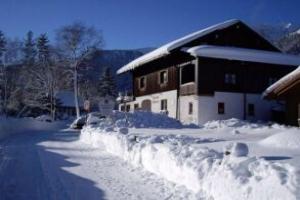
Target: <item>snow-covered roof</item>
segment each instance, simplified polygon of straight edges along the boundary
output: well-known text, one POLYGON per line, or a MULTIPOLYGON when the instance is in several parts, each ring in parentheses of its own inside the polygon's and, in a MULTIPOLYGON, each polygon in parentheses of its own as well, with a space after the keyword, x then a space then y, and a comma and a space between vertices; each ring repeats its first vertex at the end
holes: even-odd
POLYGON ((268 63, 272 64, 287 65, 296 66, 300 65, 300 57, 298 56, 286 54, 280 52, 276 52, 260 50, 241 48, 233 47, 219 46, 205 45, 202 45, 198 46, 183 50, 194 56, 206 57, 215 58, 244 61, 255 62, 268 63))
POLYGON ((300 80, 300 67, 299 67, 293 71, 285 76, 283 77, 279 80, 270 86, 264 91, 263 96, 263 97, 267 98, 279 93, 283 89, 287 87, 296 83, 300 80))
MULTIPOLYGON (((74 92, 70 91, 61 91, 57 93, 56 98, 58 98, 61 104, 61 106, 70 107, 75 107, 74 94, 74 92)), ((79 106, 82 106, 83 104, 83 102, 81 98, 79 96, 79 106)))
POLYGON ((117 75, 134 69, 146 63, 154 60, 169 54, 170 52, 171 51, 177 48, 181 47, 190 42, 194 40, 204 36, 214 31, 226 28, 230 26, 239 22, 241 21, 234 19, 233 20, 229 20, 209 27, 190 34, 166 44, 134 60, 121 68, 117 71, 117 75))

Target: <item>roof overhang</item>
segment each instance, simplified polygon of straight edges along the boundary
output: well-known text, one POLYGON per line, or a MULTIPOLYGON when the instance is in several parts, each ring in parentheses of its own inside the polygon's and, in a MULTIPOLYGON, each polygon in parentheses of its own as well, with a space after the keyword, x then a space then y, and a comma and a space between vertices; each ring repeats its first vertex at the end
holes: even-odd
POLYGON ((279 52, 268 51, 251 49, 231 47, 221 46, 203 45, 198 46, 187 49, 183 49, 183 51, 187 52, 196 57, 206 57, 222 59, 233 60, 264 63, 281 65, 296 66, 300 66, 300 57, 298 56, 286 54, 279 52))
POLYGON ((292 88, 293 88, 298 85, 299 87, 300 83, 300 67, 298 67, 298 68, 290 73, 283 77, 279 80, 266 89, 263 94, 263 97, 267 99, 274 99, 281 98, 286 92, 292 88))

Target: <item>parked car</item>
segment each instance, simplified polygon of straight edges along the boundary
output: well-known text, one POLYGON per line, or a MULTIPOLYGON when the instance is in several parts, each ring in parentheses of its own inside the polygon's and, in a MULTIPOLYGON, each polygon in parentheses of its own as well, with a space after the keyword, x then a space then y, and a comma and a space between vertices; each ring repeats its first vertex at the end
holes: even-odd
POLYGON ((71 125, 70 127, 74 129, 82 129, 82 128, 86 123, 86 116, 82 116, 78 118, 74 120, 74 121, 71 125))
POLYGON ((95 125, 101 122, 101 120, 102 120, 106 117, 99 112, 91 112, 93 113, 89 113, 87 116, 86 124, 89 125, 95 125))
POLYGON ((52 120, 51 116, 47 115, 41 115, 35 118, 35 119, 42 122, 52 122, 52 120))

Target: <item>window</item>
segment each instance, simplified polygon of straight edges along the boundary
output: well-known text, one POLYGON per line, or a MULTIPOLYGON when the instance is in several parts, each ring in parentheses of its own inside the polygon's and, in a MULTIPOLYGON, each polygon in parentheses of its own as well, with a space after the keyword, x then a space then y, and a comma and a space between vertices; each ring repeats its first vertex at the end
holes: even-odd
POLYGON ((108 100, 106 98, 104 101, 105 104, 108 104, 108 100))
POLYGON ((165 99, 161 100, 161 110, 167 110, 167 101, 168 100, 165 99))
POLYGON ((227 84, 230 84, 235 85, 236 83, 236 74, 230 73, 226 73, 224 78, 224 82, 227 84))
POLYGON ((130 105, 126 105, 126 112, 129 112, 130 110, 130 105))
POLYGON ((223 102, 219 102, 218 105, 218 114, 225 114, 225 104, 223 102))
POLYGON ((191 102, 189 102, 189 107, 188 111, 189 115, 193 114, 193 103, 191 102))
POLYGON ((248 115, 250 116, 254 116, 255 114, 255 108, 254 104, 250 104, 252 103, 248 104, 248 115))
POLYGON ((139 106, 139 104, 134 104, 134 110, 138 110, 139 106))
POLYGON ((190 82, 194 82, 195 80, 195 66, 193 64, 189 64, 184 66, 181 68, 181 84, 189 83, 190 82))
POLYGON ((120 109, 123 113, 125 110, 125 106, 123 104, 120 109))
POLYGON ((166 84, 168 81, 168 77, 167 70, 163 70, 165 71, 161 71, 159 74, 159 84, 166 84))
POLYGON ((268 81, 268 84, 269 86, 276 82, 278 79, 273 77, 270 77, 268 81))
POLYGON ((139 82, 139 88, 141 89, 145 89, 146 87, 146 77, 144 76, 145 77, 140 77, 139 82))

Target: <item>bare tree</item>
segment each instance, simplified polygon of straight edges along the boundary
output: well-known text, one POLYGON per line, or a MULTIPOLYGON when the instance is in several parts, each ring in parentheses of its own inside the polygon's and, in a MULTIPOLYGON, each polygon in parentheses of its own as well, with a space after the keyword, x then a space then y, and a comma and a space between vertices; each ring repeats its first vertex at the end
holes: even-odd
POLYGON ((92 55, 94 51, 99 49, 103 46, 103 41, 101 32, 97 30, 93 27, 86 26, 84 23, 76 22, 70 25, 64 26, 57 31, 57 38, 58 46, 64 53, 69 62, 70 69, 72 73, 72 77, 74 92, 74 98, 76 110, 76 114, 77 118, 80 117, 80 112, 78 100, 78 73, 79 69, 88 58, 92 55))
POLYGON ((3 33, 4 32, 0 31, 0 77, 1 95, 1 107, 2 111, 6 116, 7 112, 7 105, 7 86, 8 81, 7 76, 6 55, 7 51, 7 39, 3 33))

